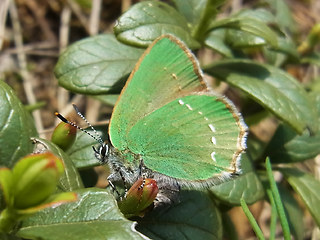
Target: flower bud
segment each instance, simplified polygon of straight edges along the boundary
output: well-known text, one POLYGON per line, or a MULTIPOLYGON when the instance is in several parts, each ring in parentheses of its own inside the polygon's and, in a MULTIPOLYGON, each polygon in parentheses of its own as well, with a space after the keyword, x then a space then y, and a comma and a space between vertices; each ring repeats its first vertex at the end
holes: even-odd
POLYGON ((40 204, 48 198, 56 190, 56 186, 59 178, 64 170, 63 162, 52 153, 48 152, 41 154, 32 154, 25 157, 16 163, 13 169, 13 184, 14 188, 13 195, 14 202, 13 204, 13 208, 18 209, 24 209, 28 208, 33 207, 40 204))
POLYGON ((62 122, 58 124, 53 133, 51 139, 51 141, 57 145, 63 150, 65 151, 71 147, 75 141, 76 137, 77 129, 69 124, 62 122))
POLYGON ((152 204, 155 199, 157 195, 159 190, 158 189, 156 181, 153 179, 148 178, 146 179, 140 178, 134 183, 127 193, 125 198, 121 201, 118 203, 119 207, 123 214, 127 216, 127 217, 143 215, 143 211, 152 204))

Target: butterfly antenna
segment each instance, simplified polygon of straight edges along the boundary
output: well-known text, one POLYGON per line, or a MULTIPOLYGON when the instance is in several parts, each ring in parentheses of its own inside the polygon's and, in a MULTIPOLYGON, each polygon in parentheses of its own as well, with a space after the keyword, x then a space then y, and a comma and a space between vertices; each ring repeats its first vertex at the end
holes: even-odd
MULTIPOLYGON (((76 112, 87 124, 93 131, 95 133, 96 137, 93 138, 96 139, 102 146, 104 143, 101 137, 97 132, 96 130, 84 116, 80 111, 76 105, 74 104, 72 104, 72 105, 76 112)), ((89 134, 89 135, 93 136, 90 134, 89 134)))
MULTIPOLYGON (((68 120, 59 113, 57 112, 55 112, 55 114, 61 121, 70 125, 84 132, 100 143, 102 145, 104 144, 100 136, 99 137, 99 138, 93 135, 89 132, 72 122, 68 120)), ((97 134, 96 130, 95 133, 97 134)), ((93 128, 92 125, 91 127, 93 128)))

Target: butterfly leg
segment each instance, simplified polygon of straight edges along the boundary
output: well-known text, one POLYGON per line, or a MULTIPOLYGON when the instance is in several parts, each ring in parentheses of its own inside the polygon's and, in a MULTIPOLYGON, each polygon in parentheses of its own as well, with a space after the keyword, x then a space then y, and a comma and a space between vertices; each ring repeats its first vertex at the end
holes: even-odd
POLYGON ((112 173, 107 179, 108 183, 110 186, 113 192, 116 192, 117 196, 121 198, 121 196, 119 192, 116 188, 114 184, 112 182, 110 178, 111 175, 112 177, 112 173))
MULTIPOLYGON (((119 168, 118 170, 119 174, 123 183, 125 191, 124 196, 126 198, 128 190, 128 187, 126 179, 123 173, 119 168)), ((122 197, 120 197, 121 199, 122 201, 122 197)))
POLYGON ((144 160, 140 159, 139 168, 139 172, 138 176, 143 178, 143 182, 142 183, 139 187, 138 189, 140 190, 141 188, 142 190, 145 185, 145 179, 147 178, 147 174, 144 170, 144 166, 143 161, 144 160))

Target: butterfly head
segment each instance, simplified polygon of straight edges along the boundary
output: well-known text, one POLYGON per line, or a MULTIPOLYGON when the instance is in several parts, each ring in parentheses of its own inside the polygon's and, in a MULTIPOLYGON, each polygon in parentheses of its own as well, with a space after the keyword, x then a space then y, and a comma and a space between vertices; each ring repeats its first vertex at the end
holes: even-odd
POLYGON ((107 163, 108 160, 109 148, 108 144, 104 143, 103 142, 97 150, 93 145, 92 147, 95 153, 95 157, 102 163, 107 163))

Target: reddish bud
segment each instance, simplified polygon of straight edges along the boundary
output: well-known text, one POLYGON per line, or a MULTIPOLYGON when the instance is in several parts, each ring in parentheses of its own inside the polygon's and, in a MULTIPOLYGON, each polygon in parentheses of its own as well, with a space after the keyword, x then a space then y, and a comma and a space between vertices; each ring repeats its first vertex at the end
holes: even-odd
POLYGON ((140 178, 134 183, 127 193, 125 198, 121 201, 118 203, 119 207, 123 214, 127 216, 128 217, 135 216, 139 216, 143 215, 144 210, 152 204, 155 199, 157 195, 159 190, 156 181, 153 179, 148 178, 143 180, 143 178, 140 178))
POLYGON ((62 122, 59 124, 58 124, 53 133, 51 139, 51 141, 57 145, 62 149, 65 151, 70 148, 73 144, 76 138, 77 129, 69 124, 62 122))

